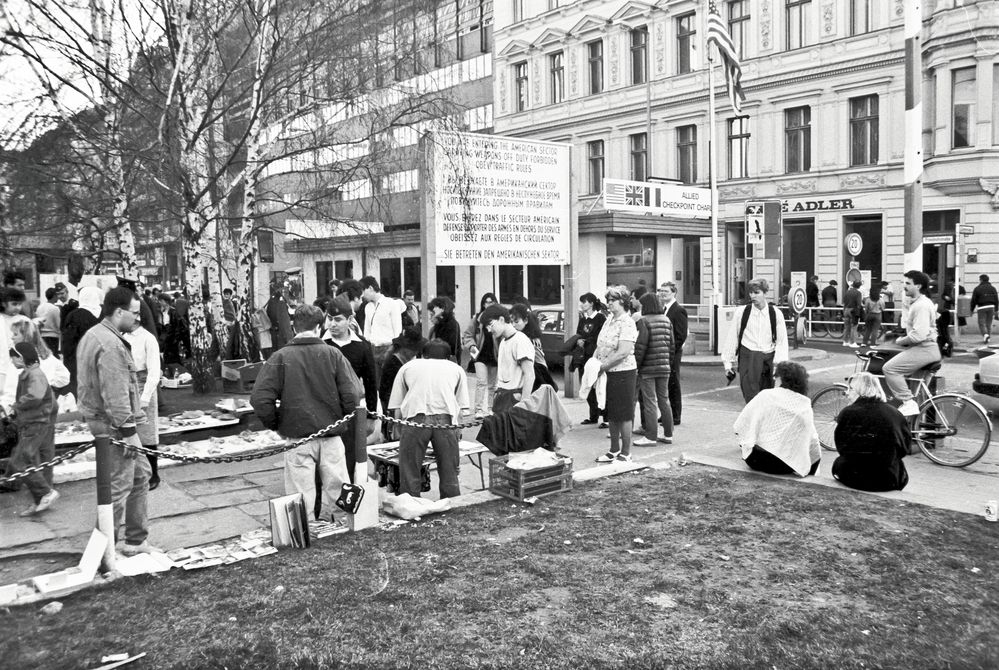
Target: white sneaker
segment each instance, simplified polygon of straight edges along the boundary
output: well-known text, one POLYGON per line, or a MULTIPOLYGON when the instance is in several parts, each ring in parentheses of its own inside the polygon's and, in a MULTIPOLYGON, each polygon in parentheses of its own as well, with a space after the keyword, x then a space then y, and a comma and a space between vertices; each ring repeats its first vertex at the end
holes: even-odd
POLYGON ((914 400, 910 399, 903 402, 898 409, 903 416, 913 416, 919 414, 919 406, 914 400))
POLYGON ((162 550, 149 544, 146 540, 144 542, 138 545, 131 545, 126 543, 123 547, 121 551, 122 554, 127 557, 131 557, 141 553, 163 553, 162 550))
POLYGON ((658 442, 655 440, 649 439, 643 436, 636 439, 632 442, 633 446, 644 447, 651 447, 658 446, 658 442))
POLYGON ((39 513, 48 509, 58 500, 60 496, 59 492, 51 488, 50 492, 43 496, 37 504, 34 510, 35 513, 39 513))

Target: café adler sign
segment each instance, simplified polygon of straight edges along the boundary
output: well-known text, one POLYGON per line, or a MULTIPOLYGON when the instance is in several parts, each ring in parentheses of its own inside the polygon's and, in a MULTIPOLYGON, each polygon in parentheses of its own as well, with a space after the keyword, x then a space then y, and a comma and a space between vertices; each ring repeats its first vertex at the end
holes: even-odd
POLYGON ((848 198, 840 199, 818 200, 782 201, 782 213, 792 213, 818 211, 824 211, 850 209, 855 209, 853 199, 848 198))

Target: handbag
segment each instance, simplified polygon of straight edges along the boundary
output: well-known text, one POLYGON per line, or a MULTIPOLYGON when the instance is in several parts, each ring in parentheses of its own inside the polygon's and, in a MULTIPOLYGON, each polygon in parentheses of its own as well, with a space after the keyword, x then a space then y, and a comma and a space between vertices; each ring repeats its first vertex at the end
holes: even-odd
POLYGON ((340 494, 335 503, 338 508, 350 514, 356 514, 364 497, 364 488, 362 485, 347 483, 343 483, 340 494))

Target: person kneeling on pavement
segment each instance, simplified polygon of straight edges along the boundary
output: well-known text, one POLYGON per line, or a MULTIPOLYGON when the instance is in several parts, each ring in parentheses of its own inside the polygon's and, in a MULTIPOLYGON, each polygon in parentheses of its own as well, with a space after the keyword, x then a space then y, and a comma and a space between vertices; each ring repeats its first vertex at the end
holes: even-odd
POLYGON ((908 420, 894 407, 886 402, 886 396, 878 379, 869 372, 862 372, 852 377, 847 396, 855 401, 840 411, 834 434, 835 445, 839 454, 832 466, 832 473, 835 478, 848 487, 866 491, 902 490, 908 482, 908 475, 902 459, 908 452, 911 436, 908 420))
POLYGON ((421 358, 410 360, 401 367, 394 381, 388 407, 400 418, 433 427, 421 427, 402 425, 399 454, 400 482, 398 493, 419 497, 422 483, 421 470, 428 443, 432 443, 438 468, 440 498, 456 497, 460 494, 458 477, 460 464, 459 429, 449 428, 460 420, 461 410, 469 407, 466 372, 450 359, 452 353, 450 345, 439 339, 433 339, 424 345, 421 358))
POLYGON ((776 388, 761 390, 743 409, 734 425, 745 462, 751 469, 772 474, 796 474, 802 477, 816 473, 820 459, 819 441, 810 400, 807 394, 808 374, 804 367, 794 362, 785 361, 777 364, 775 371, 776 388))
MULTIPOLYGON (((39 358, 34 346, 27 342, 18 342, 9 351, 11 363, 19 372, 15 401, 13 405, 13 417, 18 433, 18 441, 11 453, 8 476, 39 465, 42 453, 52 453, 53 448, 46 449, 46 442, 51 448, 54 438, 53 409, 55 405, 55 397, 47 380, 39 365, 39 358)), ((36 471, 25 478, 26 485, 34 500, 34 504, 22 512, 20 516, 30 516, 49 509, 60 495, 47 481, 42 471, 36 471)))

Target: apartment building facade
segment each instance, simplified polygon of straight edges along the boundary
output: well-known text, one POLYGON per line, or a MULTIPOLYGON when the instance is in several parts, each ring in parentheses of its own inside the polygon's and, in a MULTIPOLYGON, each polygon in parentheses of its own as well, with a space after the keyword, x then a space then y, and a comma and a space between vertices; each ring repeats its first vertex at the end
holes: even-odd
MULTIPOLYGON (((709 182, 709 141, 713 131, 717 149, 719 246, 724 302, 741 299, 748 271, 786 282, 795 271, 842 283, 853 262, 874 280, 898 281, 903 271, 905 110, 904 4, 902 0, 719 0, 716 4, 741 56, 746 100, 737 116, 727 100, 721 68, 716 68, 716 115, 709 119, 705 35, 707 2, 594 0, 533 2, 509 0, 494 6, 494 121, 496 134, 569 143, 573 148, 573 186, 578 196, 579 250, 571 271, 586 280, 583 290, 599 290, 609 283, 652 284, 675 280, 683 303, 708 302, 713 291, 710 262, 711 232, 707 222, 608 211, 601 194, 604 177, 645 181, 661 178, 706 188, 709 182), (744 228, 746 201, 776 200, 782 203, 782 261, 765 261, 759 248, 753 266, 747 270, 744 228), (864 249, 854 258, 844 249, 844 238, 852 232, 861 235, 864 249)), ((999 270, 999 4, 939 0, 923 4, 922 40, 923 266, 942 287, 956 282, 973 287, 979 273, 999 270)), ((544 274, 540 268, 524 268, 525 295, 531 291, 531 273, 544 274)))

